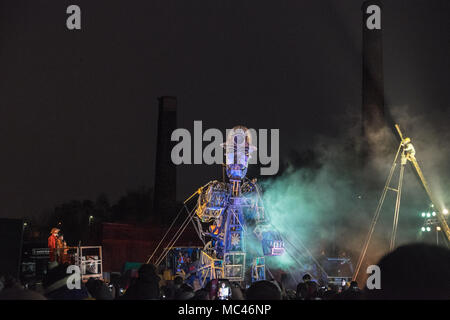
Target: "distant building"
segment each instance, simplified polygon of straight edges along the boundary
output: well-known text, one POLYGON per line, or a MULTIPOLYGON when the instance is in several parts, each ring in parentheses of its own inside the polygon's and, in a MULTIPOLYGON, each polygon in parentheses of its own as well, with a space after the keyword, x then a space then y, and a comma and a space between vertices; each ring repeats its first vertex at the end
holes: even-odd
MULTIPOLYGON (((145 263, 167 231, 167 227, 154 225, 141 225, 118 223, 103 223, 101 227, 101 243, 103 250, 103 270, 106 272, 121 272, 125 262, 134 262, 145 263)), ((175 246, 203 246, 192 225, 189 225, 175 244, 175 246)), ((168 242, 174 235, 178 227, 175 227, 162 244, 154 257, 159 257, 168 242)))

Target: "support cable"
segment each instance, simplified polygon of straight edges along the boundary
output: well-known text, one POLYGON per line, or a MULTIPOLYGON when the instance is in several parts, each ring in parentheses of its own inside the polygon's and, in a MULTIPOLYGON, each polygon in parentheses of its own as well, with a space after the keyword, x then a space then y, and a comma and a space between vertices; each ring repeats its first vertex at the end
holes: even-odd
POLYGON ((152 258, 155 254, 168 234, 172 228, 176 221, 180 215, 184 208, 183 206, 179 211, 177 215, 174 220, 173 220, 171 224, 164 235, 159 242, 157 246, 150 257, 148 259, 146 263, 146 264, 150 263, 150 262, 152 258))
MULTIPOLYGON (((188 213, 190 212, 189 211, 186 206, 186 203, 192 199, 195 196, 199 194, 203 191, 203 189, 210 185, 214 181, 211 181, 201 187, 194 193, 190 196, 183 202, 183 206, 179 211, 177 215, 171 224, 161 240, 159 242, 156 248, 153 252, 151 256, 149 258, 146 263, 148 264, 156 253, 158 249, 161 245, 164 240, 169 233, 183 210, 184 209, 186 209, 188 213)), ((180 227, 175 235, 180 231, 181 227, 180 227)), ((186 221, 186 220, 182 223, 183 226, 186 221)), ((168 242, 172 242, 172 240, 168 242)), ((188 215, 189 218, 189 214, 188 215)))
POLYGON ((399 215, 401 199, 402 187, 403 183, 404 169, 405 166, 402 162, 400 169, 399 180, 398 184, 396 202, 394 215, 393 226, 390 242, 390 251, 394 250, 395 246, 396 237, 398 226, 399 215))
POLYGON ((191 213, 188 214, 188 216, 180 227, 172 240, 164 250, 163 252, 156 262, 156 266, 158 266, 167 255, 171 248, 181 236, 188 225, 193 218, 195 214, 195 208, 193 209, 191 213))

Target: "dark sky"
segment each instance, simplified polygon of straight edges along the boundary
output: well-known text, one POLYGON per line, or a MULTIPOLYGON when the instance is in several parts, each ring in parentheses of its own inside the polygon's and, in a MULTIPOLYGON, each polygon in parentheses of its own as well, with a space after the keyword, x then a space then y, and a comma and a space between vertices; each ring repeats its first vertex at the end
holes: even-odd
MULTIPOLYGON (((335 135, 340 129, 338 119, 346 114, 359 114, 361 105, 361 1, 257 1, 231 0, 55 1, 0 0, 0 217, 17 217, 35 214, 67 200, 92 198, 104 191, 114 201, 128 189, 153 185, 157 110, 157 97, 163 95, 178 96, 178 126, 192 130, 194 120, 202 120, 205 129, 213 127, 224 130, 238 124, 254 128, 280 128, 281 156, 293 149, 302 150, 313 146, 318 135, 335 135), (71 4, 80 5, 82 12, 82 31, 66 30, 66 7, 71 4)), ((450 106, 449 76, 450 36, 450 1, 386 1, 382 14, 384 38, 385 88, 387 102, 391 106, 408 104, 424 113, 431 108, 443 110, 450 106)), ((178 198, 183 199, 220 172, 217 167, 197 166, 178 168, 178 198)))

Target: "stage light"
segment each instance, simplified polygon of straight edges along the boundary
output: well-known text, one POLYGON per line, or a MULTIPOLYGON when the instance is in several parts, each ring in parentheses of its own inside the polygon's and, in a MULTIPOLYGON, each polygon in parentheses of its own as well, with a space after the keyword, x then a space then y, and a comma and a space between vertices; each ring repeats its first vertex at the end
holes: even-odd
POLYGON ((437 231, 441 231, 441 227, 439 226, 437 226, 436 229, 437 231))
POLYGON ((434 204, 432 204, 429 206, 433 208, 434 206, 434 204))
POLYGON ((448 210, 446 209, 444 209, 443 212, 444 215, 447 215, 448 214, 448 210))
POLYGON ((428 227, 426 229, 427 232, 431 231, 431 229, 432 228, 428 227))
POLYGON ((424 227, 422 227, 421 230, 423 232, 427 229, 424 227))
POLYGON ((436 212, 432 212, 432 216, 436 216, 436 212))
POLYGON ((426 213, 424 212, 422 212, 421 216, 424 217, 426 216, 426 213))
POLYGON ((432 216, 431 215, 429 212, 425 215, 428 217, 432 216))

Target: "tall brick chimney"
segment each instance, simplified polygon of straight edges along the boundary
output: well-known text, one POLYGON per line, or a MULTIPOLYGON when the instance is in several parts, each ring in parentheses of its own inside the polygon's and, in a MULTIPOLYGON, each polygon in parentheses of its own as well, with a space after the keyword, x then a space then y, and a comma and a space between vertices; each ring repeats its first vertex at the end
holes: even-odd
POLYGON ((157 136, 156 162, 154 200, 154 212, 155 216, 160 223, 165 224, 170 223, 176 214, 176 168, 171 159, 171 151, 174 144, 171 140, 171 134, 176 129, 177 121, 177 97, 167 96, 158 97, 159 108, 157 136))
POLYGON ((383 68, 382 28, 381 21, 382 16, 381 9, 382 11, 381 1, 374 0, 370 0, 363 3, 362 9, 363 13, 362 34, 362 88, 362 124, 363 134, 366 138, 370 134, 380 129, 385 124, 384 113, 384 91, 383 68))

